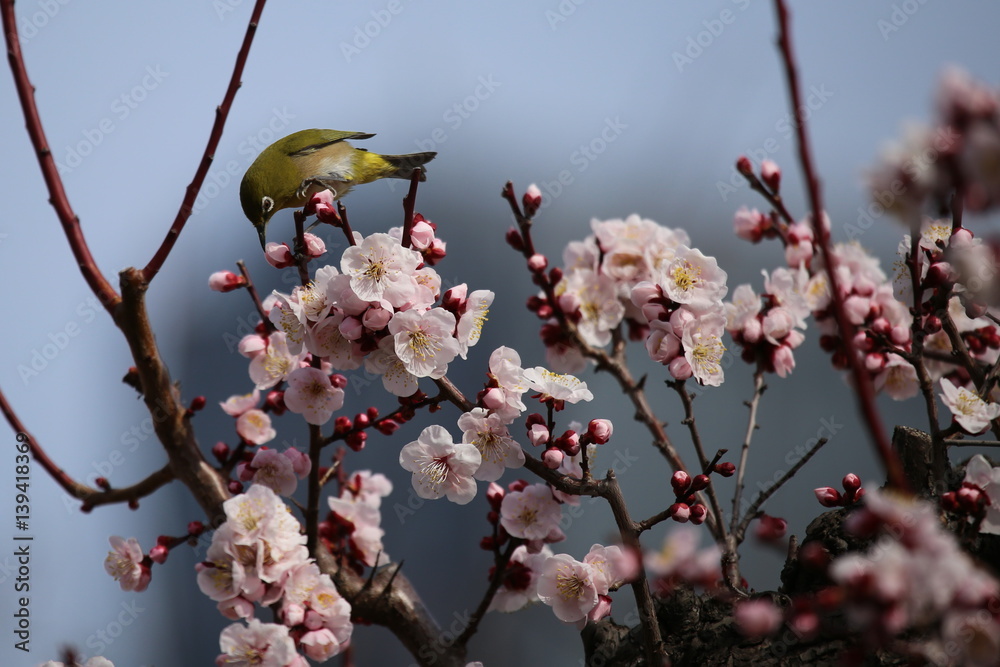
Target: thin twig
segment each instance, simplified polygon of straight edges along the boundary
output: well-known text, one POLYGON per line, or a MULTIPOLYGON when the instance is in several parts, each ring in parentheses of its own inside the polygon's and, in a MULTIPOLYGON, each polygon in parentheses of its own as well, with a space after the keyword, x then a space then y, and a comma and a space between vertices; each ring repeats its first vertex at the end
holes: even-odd
MULTIPOLYGON (((709 461, 705 453, 695 419, 693 402, 693 398, 686 389, 686 381, 668 381, 667 384, 677 392, 680 397, 685 413, 685 417, 682 423, 688 426, 703 474, 709 475, 709 461)), ((721 529, 720 542, 726 540, 727 534, 724 516, 716 494, 714 481, 710 481, 706 490, 716 522, 721 529)))
POLYGON ((266 0, 256 0, 251 16, 222 104, 216 108, 215 119, 207 144, 191 183, 187 186, 183 200, 172 224, 159 248, 143 270, 143 276, 146 282, 150 282, 163 265, 194 209, 194 204, 211 165, 222 136, 224 127, 236 93, 240 86, 243 71, 266 0))
POLYGON ((276 330, 275 326, 270 320, 268 316, 263 309, 263 305, 249 272, 243 260, 238 260, 236 263, 246 283, 245 288, 248 292, 261 319, 268 332, 272 332, 276 330))
POLYGON ((730 532, 734 532, 740 520, 739 511, 744 484, 744 479, 748 455, 754 432, 757 428, 757 414, 761 397, 766 389, 764 382, 764 370, 758 366, 754 374, 754 386, 753 395, 749 404, 749 413, 747 427, 737 468, 735 489, 733 497, 733 507, 730 528, 730 532))
POLYGON ((408 248, 411 244, 411 235, 414 222, 414 211, 418 184, 423 170, 416 168, 411 175, 408 193, 403 199, 404 215, 404 222, 401 241, 401 245, 408 248))
POLYGON ((748 509, 739 525, 733 533, 738 542, 742 542, 749 523, 756 517, 761 506, 790 479, 828 442, 828 438, 822 438, 776 482, 758 495, 748 509))
POLYGON ((830 285, 831 301, 842 343, 850 367, 858 403, 876 450, 886 470, 890 486, 904 491, 909 489, 899 458, 891 447, 875 404, 874 387, 854 344, 855 329, 848 318, 844 306, 844 296, 839 289, 840 281, 837 273, 838 259, 832 251, 829 228, 824 222, 823 201, 817 173, 813 164, 806 126, 808 107, 803 104, 798 78, 796 61, 792 50, 789 14, 784 0, 775 0, 780 32, 778 44, 784 65, 790 92, 792 111, 794 115, 799 156, 808 191, 815 237, 820 247, 830 285))

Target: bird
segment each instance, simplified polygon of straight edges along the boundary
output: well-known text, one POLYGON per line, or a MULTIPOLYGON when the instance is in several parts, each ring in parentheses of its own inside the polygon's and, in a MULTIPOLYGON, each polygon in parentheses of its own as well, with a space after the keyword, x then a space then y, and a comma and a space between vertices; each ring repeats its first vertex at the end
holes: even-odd
POLYGON ((244 213, 258 231, 261 247, 265 247, 267 225, 274 213, 281 209, 304 206, 316 192, 329 189, 336 200, 348 193, 355 185, 367 183, 383 178, 411 179, 415 169, 420 169, 420 181, 425 180, 423 165, 435 158, 437 152, 424 152, 400 155, 383 155, 352 146, 347 140, 366 140, 376 135, 369 133, 307 128, 273 142, 260 153, 244 174, 240 188, 240 199, 244 213))

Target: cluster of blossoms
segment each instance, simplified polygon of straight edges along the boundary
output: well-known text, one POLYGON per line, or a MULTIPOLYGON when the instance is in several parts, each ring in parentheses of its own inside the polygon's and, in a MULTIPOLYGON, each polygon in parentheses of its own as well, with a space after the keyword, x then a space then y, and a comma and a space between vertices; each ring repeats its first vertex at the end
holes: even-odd
POLYGON ((582 241, 570 241, 563 254, 563 269, 552 269, 555 304, 544 293, 529 300, 529 308, 545 321, 541 333, 550 367, 565 372, 577 373, 587 365, 581 351, 569 340, 555 315, 555 308, 574 325, 583 343, 600 348, 610 343, 613 331, 625 321, 631 339, 645 342, 651 358, 666 365, 675 379, 694 378, 704 385, 718 386, 723 381, 722 356, 725 351, 721 338, 726 323, 722 299, 727 294, 726 275, 714 259, 689 246, 690 239, 682 229, 671 229, 634 214, 623 220, 591 221, 592 234, 582 241))
POLYGON ((217 602, 221 614, 232 619, 248 619, 247 624, 237 623, 225 628, 219 640, 223 652, 216 664, 257 664, 278 667, 303 667, 307 665, 299 650, 313 660, 324 661, 341 652, 350 640, 352 629, 350 604, 342 598, 328 575, 323 573, 308 555, 300 525, 284 502, 268 487, 255 484, 245 493, 232 497, 222 505, 227 519, 214 533, 205 561, 196 566, 198 584, 203 593, 217 602), (256 604, 277 607, 280 624, 264 623, 254 618, 256 604))
MULTIPOLYGON (((442 378, 455 356, 466 357, 469 348, 477 343, 495 294, 487 290, 469 292, 464 284, 440 294, 441 278, 428 264, 444 256, 444 244, 435 238, 433 225, 422 218, 415 223, 408 248, 401 245, 402 228, 363 237, 355 232, 352 245, 343 253, 339 269, 333 266, 320 267, 310 285, 294 288, 289 295, 276 291, 261 304, 277 332, 260 331, 243 337, 238 350, 250 360, 250 376, 260 392, 285 384, 285 391, 268 394, 267 405, 301 414, 311 424, 325 424, 343 404, 343 387, 347 380, 330 372, 359 369, 363 363, 368 371, 381 375, 386 389, 397 396, 412 396, 417 390, 418 377, 442 378)), ((222 272, 211 277, 210 286, 225 291, 242 286, 239 277, 222 272)), ((315 213, 319 194, 311 204, 315 213)), ((318 251, 306 253, 310 258, 322 253, 318 251)))
POLYGON ((974 80, 964 71, 953 67, 943 72, 937 93, 937 116, 932 126, 910 125, 902 140, 885 151, 881 162, 869 175, 869 185, 872 195, 871 215, 877 217, 888 211, 912 227, 918 225, 923 211, 939 204, 950 205, 951 192, 962 191, 967 210, 978 212, 986 211, 1000 204, 1000 107, 1000 93, 974 80))
POLYGON ((389 558, 384 551, 382 541, 385 532, 381 527, 381 499, 392 492, 392 484, 383 474, 362 470, 351 475, 341 488, 340 497, 329 497, 330 514, 319 525, 319 535, 325 547, 342 558, 350 566, 360 572, 363 566, 374 567, 388 562, 389 558))
POLYGON ((872 490, 866 496, 865 507, 849 516, 845 522, 845 529, 862 538, 874 537, 875 541, 866 552, 845 554, 831 562, 829 574, 845 594, 848 621, 873 645, 880 645, 910 628, 939 627, 939 641, 931 643, 923 649, 934 664, 995 665, 1000 657, 1000 583, 976 565, 959 545, 953 534, 943 528, 937 510, 925 502, 896 496, 882 490, 872 490))

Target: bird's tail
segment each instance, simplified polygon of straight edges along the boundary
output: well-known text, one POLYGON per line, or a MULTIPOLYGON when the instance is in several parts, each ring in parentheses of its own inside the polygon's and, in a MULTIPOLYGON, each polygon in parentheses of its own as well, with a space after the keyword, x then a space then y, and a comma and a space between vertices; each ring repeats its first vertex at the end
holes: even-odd
MULTIPOLYGON (((408 180, 412 177, 413 171, 430 161, 436 156, 437 152, 423 152, 419 153, 400 155, 380 155, 390 166, 392 170, 385 174, 385 177, 404 179, 408 180)), ((425 180, 425 176, 422 170, 420 178, 420 182, 425 180)))

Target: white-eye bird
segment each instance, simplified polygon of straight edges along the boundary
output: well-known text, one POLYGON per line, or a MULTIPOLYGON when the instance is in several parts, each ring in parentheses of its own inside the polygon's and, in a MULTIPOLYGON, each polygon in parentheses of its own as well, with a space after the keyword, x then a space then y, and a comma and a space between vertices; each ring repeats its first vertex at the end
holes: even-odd
MULTIPOLYGON (((436 152, 425 152, 402 155, 382 155, 352 146, 347 139, 361 140, 371 138, 375 134, 319 129, 308 129, 291 134, 271 144, 261 152, 245 173, 240 188, 240 199, 244 213, 258 231, 262 249, 265 244, 266 227, 273 214, 280 209, 304 206, 314 193, 327 189, 331 190, 335 199, 341 198, 355 185, 367 183, 383 178, 411 179, 413 171, 436 157, 436 152)), ((425 178, 421 168, 420 181, 425 178)))

